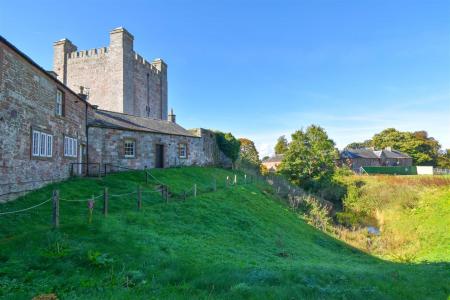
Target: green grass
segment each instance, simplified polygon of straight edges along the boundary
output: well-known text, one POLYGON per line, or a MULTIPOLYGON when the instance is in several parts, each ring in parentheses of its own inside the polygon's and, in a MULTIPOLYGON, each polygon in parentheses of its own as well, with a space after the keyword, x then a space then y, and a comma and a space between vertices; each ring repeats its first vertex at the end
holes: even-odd
POLYGON ((378 226, 381 230, 381 235, 377 237, 372 237, 372 244, 367 248, 366 239, 361 235, 367 235, 367 230, 341 230, 340 235, 343 239, 355 246, 368 251, 380 257, 399 261, 422 262, 448 262, 450 258, 450 201, 450 177, 446 176, 347 176, 340 179, 348 188, 347 196, 344 200, 345 216, 358 226, 378 226))
MULTIPOLYGON (((446 299, 450 293, 450 270, 448 262, 413 264, 403 264, 380 260, 345 244, 308 225, 275 197, 268 186, 250 184, 224 188, 226 176, 233 177, 234 173, 220 169, 206 168, 182 168, 150 171, 160 180, 170 185, 172 192, 177 195, 197 183, 199 191, 197 198, 190 197, 185 201, 172 201, 166 204, 157 193, 143 193, 143 211, 137 211, 135 195, 118 198, 111 196, 109 217, 102 216, 100 202, 95 203, 92 223, 88 224, 88 210, 85 202, 61 202, 61 226, 59 230, 50 230, 51 208, 49 203, 27 213, 0 217, 0 297, 7 299, 29 299, 39 294, 54 293, 62 299, 245 299, 446 299), (218 186, 218 192, 212 192, 212 183, 215 178, 218 186)), ((108 175, 105 179, 75 179, 43 188, 14 202, 1 206, 1 211, 8 211, 27 207, 48 199, 53 189, 58 188, 63 199, 78 199, 100 194, 103 187, 108 187, 110 194, 120 194, 134 191, 139 183, 145 192, 154 190, 155 182, 145 184, 141 171, 108 175)), ((243 182, 241 173, 238 182, 243 182)))

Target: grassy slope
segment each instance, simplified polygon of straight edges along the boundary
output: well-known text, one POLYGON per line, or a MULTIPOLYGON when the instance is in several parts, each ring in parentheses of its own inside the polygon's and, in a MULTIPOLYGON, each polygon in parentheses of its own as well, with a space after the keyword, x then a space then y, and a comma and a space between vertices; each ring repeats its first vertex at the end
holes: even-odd
MULTIPOLYGON (((213 178, 217 179, 219 190, 214 193, 204 193, 185 202, 178 201, 165 204, 158 195, 150 193, 144 194, 144 210, 137 213, 134 197, 110 198, 110 216, 104 218, 100 212, 100 205, 96 204, 92 224, 87 224, 87 203, 75 202, 61 202, 61 228, 58 233, 49 230, 50 208, 49 203, 29 213, 0 218, 0 297, 8 299, 26 299, 41 293, 55 292, 61 299, 130 298, 262 298, 277 299, 292 298, 437 299, 445 299, 450 293, 448 263, 404 265, 380 260, 353 249, 309 226, 267 192, 253 185, 240 186, 227 189, 220 188, 229 172, 218 169, 188 168, 152 171, 159 179, 170 184, 176 193, 182 192, 183 188, 198 182, 200 191, 207 191, 213 178)), ((103 186, 108 186, 112 195, 133 191, 137 183, 143 184, 142 173, 130 172, 109 176, 105 179, 75 179, 58 185, 62 198, 78 198, 98 193, 103 186)), ((47 199, 54 186, 49 186, 1 208, 7 210, 23 208, 47 199)), ((144 185, 145 190, 152 190, 150 185, 144 185)))
POLYGON ((419 193, 419 199, 416 205, 412 208, 404 209, 406 208, 390 208, 386 210, 385 221, 392 232, 397 235, 408 236, 417 241, 416 246, 412 246, 416 251, 415 255, 419 260, 436 261, 448 261, 450 258, 450 238, 449 234, 450 228, 450 187, 442 188, 430 188, 419 193))
POLYGON ((368 220, 369 225, 381 226, 383 230, 379 239, 372 251, 382 257, 398 259, 405 258, 415 261, 448 262, 450 258, 450 177, 446 176, 371 176, 367 177, 355 176, 343 178, 347 185, 353 184, 353 191, 355 191, 355 183, 359 183, 356 188, 358 197, 344 200, 351 203, 349 207, 351 211, 370 211, 373 216, 373 221, 368 220))

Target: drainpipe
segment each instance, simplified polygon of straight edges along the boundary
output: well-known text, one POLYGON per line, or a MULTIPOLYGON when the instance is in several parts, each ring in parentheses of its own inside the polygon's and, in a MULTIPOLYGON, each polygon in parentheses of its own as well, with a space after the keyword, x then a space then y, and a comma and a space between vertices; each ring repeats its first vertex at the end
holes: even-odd
POLYGON ((89 140, 88 129, 89 131, 88 122, 88 104, 86 100, 85 105, 85 128, 86 134, 85 132, 86 138, 86 163, 87 167, 86 172, 87 172, 86 175, 89 176, 89 140))

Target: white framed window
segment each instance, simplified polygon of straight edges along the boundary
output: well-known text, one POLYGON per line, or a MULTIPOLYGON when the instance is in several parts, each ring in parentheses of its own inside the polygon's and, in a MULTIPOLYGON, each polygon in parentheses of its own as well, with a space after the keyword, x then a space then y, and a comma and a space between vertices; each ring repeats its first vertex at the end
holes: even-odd
POLYGON ((64 95, 62 91, 58 89, 57 88, 56 99, 56 104, 55 109, 56 115, 63 116, 63 109, 64 95))
POLYGON ((42 132, 34 130, 32 132, 32 143, 31 141, 32 149, 32 156, 39 157, 52 157, 53 149, 53 136, 49 134, 42 132))
POLYGON ((183 143, 179 144, 179 158, 187 158, 187 144, 183 143))
POLYGON ((135 141, 133 140, 125 140, 124 143, 124 156, 127 158, 134 158, 135 156, 135 141))
POLYGON ((68 136, 64 137, 64 156, 73 157, 77 157, 77 141, 75 138, 67 137, 68 136))

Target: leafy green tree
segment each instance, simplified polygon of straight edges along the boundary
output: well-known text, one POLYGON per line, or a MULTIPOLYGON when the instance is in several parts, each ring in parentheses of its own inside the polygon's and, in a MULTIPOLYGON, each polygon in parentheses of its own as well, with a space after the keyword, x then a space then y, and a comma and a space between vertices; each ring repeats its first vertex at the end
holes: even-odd
POLYGON ((319 182, 323 180, 328 179, 333 175, 335 168, 335 162, 337 155, 334 141, 330 139, 324 129, 315 125, 311 125, 305 130, 299 130, 292 134, 292 140, 280 166, 280 172, 288 177, 289 180, 296 184, 304 186, 307 182, 314 181, 319 182))
POLYGON ((278 139, 274 149, 275 150, 275 154, 284 154, 288 149, 289 145, 287 140, 284 135, 282 137, 281 135, 278 139))
POLYGON ((363 142, 354 142, 349 144, 344 148, 349 149, 355 149, 368 148, 372 146, 372 140, 366 140, 363 142))
POLYGON ((437 160, 437 165, 439 168, 450 169, 450 149, 447 149, 439 153, 437 160))
POLYGON ((433 138, 428 136, 427 131, 406 132, 399 131, 393 128, 388 128, 375 135, 372 140, 372 144, 375 148, 380 149, 390 147, 410 155, 413 159, 414 164, 423 165, 436 164, 440 147, 439 143, 433 138))
POLYGON ((231 133, 224 133, 219 131, 217 132, 216 133, 216 138, 219 149, 229 158, 231 159, 234 168, 235 163, 239 156, 240 150, 240 141, 234 137, 231 133))
POLYGON ((259 169, 259 166, 261 162, 259 158, 259 154, 255 146, 254 142, 246 138, 241 138, 239 139, 240 143, 240 159, 246 164, 248 164, 255 167, 259 169))

